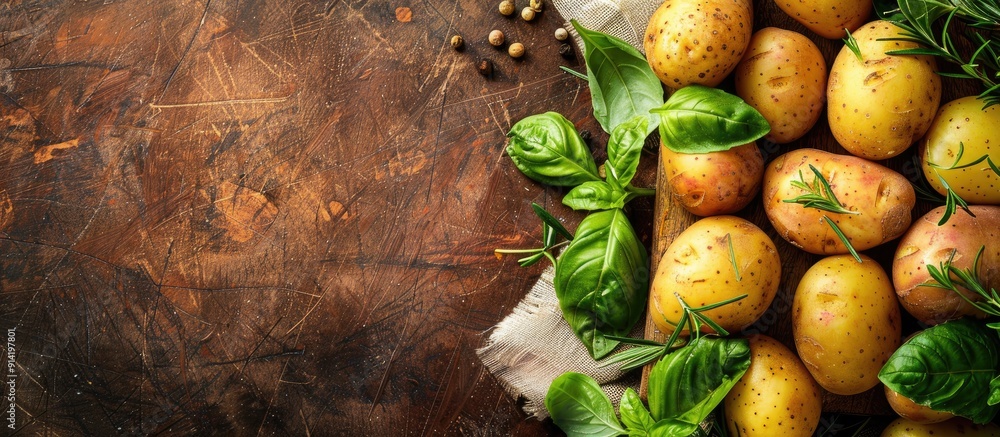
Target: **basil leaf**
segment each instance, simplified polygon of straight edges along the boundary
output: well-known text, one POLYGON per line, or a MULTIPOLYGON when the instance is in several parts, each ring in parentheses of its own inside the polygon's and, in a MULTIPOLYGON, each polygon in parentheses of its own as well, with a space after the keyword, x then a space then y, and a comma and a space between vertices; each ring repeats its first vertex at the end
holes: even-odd
POLYGON ((562 200, 563 204, 570 207, 575 210, 586 210, 593 211, 620 208, 624 206, 627 193, 616 190, 606 182, 586 182, 574 188, 567 193, 562 200))
POLYGON ((565 319, 587 348, 593 359, 599 359, 612 351, 619 341, 607 339, 605 335, 626 336, 645 311, 650 276, 647 252, 621 209, 611 209, 590 214, 581 221, 574 238, 561 255, 557 263, 554 281, 555 290, 565 319))
POLYGON ((676 153, 706 153, 726 150, 757 140, 771 131, 768 122, 758 111, 738 97, 721 90, 700 85, 690 85, 676 91, 663 106, 652 111, 660 116, 659 130, 662 144, 676 153))
POLYGON ((692 424, 670 419, 666 419, 657 421, 653 428, 649 434, 650 437, 685 437, 697 435, 697 433, 702 429, 696 424, 692 424))
POLYGON ((607 147, 608 158, 605 167, 609 181, 613 179, 621 187, 627 186, 633 178, 639 163, 644 141, 648 134, 647 128, 649 124, 648 118, 637 116, 613 128, 607 147))
POLYGON ((989 405, 987 401, 991 396, 992 381, 997 375, 998 350, 994 334, 978 324, 965 319, 948 322, 929 328, 917 334, 897 349, 880 371, 879 378, 886 386, 919 404, 965 417, 980 425, 991 421, 999 408, 995 405, 989 405))
POLYGON ((588 375, 572 372, 567 372, 556 378, 549 387, 545 399, 545 405, 554 423, 568 435, 607 436, 615 436, 627 433, 618 421, 612 404, 595 380, 588 375))
POLYGON ((508 134, 509 140, 506 150, 517 168, 528 177, 540 183, 557 186, 575 186, 586 181, 601 181, 597 168, 589 149, 571 122, 561 115, 553 111, 527 117, 516 123, 508 134))
POLYGON ((629 436, 648 435, 655 425, 655 422, 637 394, 632 388, 627 388, 620 402, 619 408, 619 412, 622 421, 628 429, 629 436))
POLYGON ((648 398, 651 414, 655 420, 670 419, 697 426, 707 417, 742 376, 750 365, 750 350, 746 339, 733 339, 713 337, 698 337, 687 345, 667 355, 654 365, 648 377, 648 398))
POLYGON ((613 36, 585 28, 575 20, 570 20, 584 44, 584 56, 595 117, 605 132, 611 133, 618 125, 636 116, 648 117, 650 121, 646 135, 654 131, 659 120, 649 114, 650 110, 663 104, 663 89, 659 80, 642 54, 627 42, 613 36))
POLYGON ((1000 376, 998 376, 993 378, 990 382, 990 395, 987 402, 991 406, 997 405, 1000 401, 1000 376))

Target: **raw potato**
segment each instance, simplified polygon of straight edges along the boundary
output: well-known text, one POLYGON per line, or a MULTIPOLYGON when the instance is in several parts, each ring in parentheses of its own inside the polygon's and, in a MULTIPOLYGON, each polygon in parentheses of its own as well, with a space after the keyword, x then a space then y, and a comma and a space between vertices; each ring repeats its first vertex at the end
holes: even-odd
POLYGON ((849 253, 846 247, 822 217, 826 216, 835 222, 858 251, 873 247, 902 235, 912 222, 910 213, 916 202, 914 190, 905 177, 885 167, 857 157, 833 154, 815 149, 797 149, 780 156, 768 165, 764 179, 763 196, 766 214, 781 237, 810 253, 825 255, 849 253), (830 184, 832 190, 844 207, 858 214, 838 214, 783 201, 805 194, 804 190, 791 186, 791 180, 803 180, 812 186, 815 177, 808 165, 816 167, 830 184))
MULTIPOLYGON (((757 226, 742 218, 731 216, 714 216, 700 219, 678 235, 667 248, 660 260, 650 289, 649 312, 658 329, 668 335, 674 331, 683 311, 675 292, 690 306, 699 307, 747 294, 745 299, 703 313, 729 332, 736 332, 750 325, 765 312, 773 300, 780 280, 781 264, 773 241, 757 226), (740 277, 738 280, 730 252, 730 236, 740 277)), ((706 325, 702 330, 712 332, 706 325)))
POLYGON ((799 33, 769 26, 755 33, 743 58, 735 70, 735 93, 760 112, 772 127, 765 138, 776 143, 783 144, 796 140, 806 134, 820 118, 826 102, 827 69, 823 55, 813 42, 799 33))
POLYGON ((941 82, 934 58, 930 56, 886 56, 887 51, 918 47, 915 43, 899 41, 887 41, 879 39, 900 37, 898 26, 885 21, 875 21, 860 28, 853 34, 862 55, 863 62, 846 46, 840 50, 830 70, 827 93, 828 107, 828 120, 833 136, 851 154, 873 160, 880 160, 899 155, 925 134, 937 112, 941 97, 941 82))
POLYGON ((934 168, 931 164, 947 168, 966 165, 988 155, 993 163, 1000 166, 1000 131, 996 130, 1000 123, 1000 107, 994 106, 983 109, 984 102, 971 95, 951 101, 941 107, 929 130, 921 142, 921 162, 924 175, 935 190, 945 196, 946 191, 938 177, 943 177, 954 192, 970 204, 1000 204, 1000 176, 992 170, 986 161, 962 169, 948 169, 934 168), (956 163, 961 144, 962 158, 956 163))
POLYGON ((920 424, 903 418, 899 418, 890 423, 883 431, 880 437, 925 437, 952 436, 971 437, 1000 437, 1000 428, 995 424, 977 425, 964 418, 956 418, 943 422, 931 424, 920 424))
POLYGON ((850 395, 861 393, 879 384, 878 373, 894 351, 899 347, 901 339, 901 317, 898 303, 889 277, 878 263, 865 255, 861 256, 863 262, 859 263, 849 254, 823 258, 806 271, 797 287, 792 307, 793 334, 796 350, 809 371, 823 388, 835 394, 850 395))
POLYGON ((887 386, 884 386, 885 395, 890 406, 898 415, 913 422, 923 424, 938 423, 955 417, 952 413, 936 411, 926 406, 918 404, 894 391, 887 386))
MULTIPOLYGON (((985 314, 977 310, 952 291, 920 285, 931 280, 926 268, 927 264, 938 266, 955 253, 952 264, 961 269, 971 268, 977 252, 982 246, 986 247, 979 264, 980 280, 987 289, 1000 287, 1000 206, 973 206, 969 207, 976 217, 972 217, 963 210, 956 211, 942 227, 937 225, 945 210, 943 206, 934 209, 916 221, 909 231, 901 238, 894 257, 892 268, 893 282, 903 308, 924 324, 933 325, 970 315, 982 318, 985 314)), ((973 292, 965 290, 965 295, 972 299, 979 299, 973 292)))
POLYGON ((662 83, 675 90, 691 84, 698 84, 714 87, 733 71, 743 54, 752 35, 753 15, 752 2, 748 0, 665 0, 650 18, 644 37, 644 47, 649 64, 662 83))
POLYGON ((773 338, 761 334, 748 337, 751 356, 750 368, 724 398, 724 408, 729 435, 746 437, 781 435, 785 437, 812 436, 818 426, 821 415, 822 401, 820 388, 795 353, 773 338))
POLYGON ((846 36, 845 28, 853 31, 865 23, 871 14, 873 3, 869 0, 776 0, 776 4, 788 15, 815 33, 827 39, 838 39, 846 36))
POLYGON ((707 216, 733 213, 742 209, 753 199, 760 190, 764 171, 764 159, 755 142, 724 151, 701 154, 687 154, 674 152, 666 147, 660 147, 660 157, 665 177, 670 187, 672 198, 693 214, 700 216, 707 216))

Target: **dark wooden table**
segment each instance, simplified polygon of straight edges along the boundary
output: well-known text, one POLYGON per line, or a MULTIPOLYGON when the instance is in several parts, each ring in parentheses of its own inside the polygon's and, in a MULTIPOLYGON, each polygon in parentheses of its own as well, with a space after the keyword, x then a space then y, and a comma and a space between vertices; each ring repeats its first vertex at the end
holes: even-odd
POLYGON ((21 435, 123 434, 404 435, 542 435, 559 432, 550 424, 527 418, 475 356, 490 328, 510 312, 543 268, 519 269, 513 259, 496 259, 493 248, 535 245, 541 228, 529 202, 540 202, 573 226, 581 217, 560 206, 561 193, 532 183, 517 171, 503 152, 505 134, 519 118, 550 110, 559 111, 601 139, 585 83, 557 69, 562 64, 582 71, 582 61, 560 58, 553 30, 563 22, 551 5, 531 23, 499 15, 495 1, 256 1, 188 0, 60 1, 6 0, 0 4, 0 329, 14 329, 16 430, 21 435), (485 41, 492 27, 527 46, 527 55, 517 62, 485 41), (481 77, 474 64, 482 58, 495 62, 493 77, 481 77), (454 33, 465 37, 465 50, 455 52, 448 42, 454 33))

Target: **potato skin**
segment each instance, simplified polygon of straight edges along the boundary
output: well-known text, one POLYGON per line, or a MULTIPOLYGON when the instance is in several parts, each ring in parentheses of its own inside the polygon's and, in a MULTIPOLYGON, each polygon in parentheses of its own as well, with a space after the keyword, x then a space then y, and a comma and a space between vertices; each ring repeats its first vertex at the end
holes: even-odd
POLYGON ((803 25, 818 35, 828 39, 838 39, 846 36, 844 29, 849 28, 852 32, 866 22, 872 11, 873 2, 862 0, 776 0, 776 4, 789 16, 803 25))
POLYGON ((1000 427, 995 424, 977 425, 964 418, 957 417, 946 421, 930 424, 921 424, 902 418, 896 419, 883 430, 881 437, 926 437, 949 436, 976 437, 1000 437, 1000 427))
MULTIPOLYGON (((977 310, 952 291, 920 285, 931 280, 926 268, 927 264, 938 266, 956 252, 951 264, 962 269, 971 268, 977 253, 982 245, 986 247, 979 264, 980 280, 986 288, 1000 288, 1000 206, 972 205, 970 209, 976 217, 972 217, 963 210, 956 211, 943 226, 936 226, 946 209, 942 206, 932 210, 917 220, 900 240, 893 260, 892 274, 896 292, 904 309, 923 323, 933 325, 968 315, 982 318, 987 315, 977 310)), ((971 292, 965 289, 966 296, 974 300, 979 298, 971 292)))
POLYGON ((753 34, 746 52, 735 70, 735 93, 760 112, 771 126, 771 130, 764 138, 779 144, 789 143, 805 135, 819 120, 826 103, 827 70, 824 58, 818 47, 806 37, 796 32, 768 26, 753 34))
POLYGON ((902 235, 911 223, 911 211, 916 201, 914 190, 906 178, 886 167, 855 157, 806 148, 790 151, 771 162, 765 171, 763 193, 765 212, 777 231, 784 239, 810 253, 825 255, 849 253, 847 248, 822 217, 826 216, 833 220, 848 238, 856 250, 866 250, 902 235), (800 179, 800 172, 806 183, 812 184, 814 179, 810 164, 817 168, 827 180, 838 199, 846 208, 860 214, 837 214, 782 201, 804 194, 803 190, 793 187, 790 182, 800 179))
POLYGON ((742 209, 753 199, 760 190, 764 171, 764 160, 756 143, 749 143, 726 151, 698 154, 687 154, 674 152, 666 147, 661 147, 659 152, 664 174, 671 190, 671 197, 694 215, 707 216, 733 213, 742 209))
POLYGON ((862 254, 863 263, 858 263, 851 255, 837 255, 822 259, 807 270, 797 287, 792 306, 793 337, 798 354, 811 374, 824 389, 836 394, 851 395, 863 392, 879 384, 878 373, 901 342, 901 323, 899 306, 888 275, 876 261, 862 254))
POLYGON ((931 187, 943 195, 947 193, 939 179, 939 175, 945 179, 952 190, 970 204, 985 204, 996 205, 1000 204, 1000 178, 985 161, 967 168, 946 170, 932 167, 932 163, 938 166, 951 167, 960 150, 960 143, 964 147, 961 160, 957 166, 968 164, 986 155, 996 164, 1000 166, 1000 135, 996 128, 1000 123, 1000 107, 994 106, 983 109, 983 102, 974 96, 968 96, 951 101, 941 107, 930 128, 920 143, 921 168, 931 187))
POLYGON ((839 52, 830 70, 827 92, 828 120, 833 136, 851 154, 873 160, 887 159, 902 153, 926 133, 938 109, 941 98, 941 79, 936 73, 936 62, 931 56, 886 56, 886 51, 917 47, 915 43, 896 41, 879 41, 879 39, 899 37, 900 28, 886 21, 874 21, 858 29, 853 35, 862 54, 863 62, 846 46, 839 52))
POLYGON ((771 337, 759 334, 748 337, 752 363, 746 372, 724 399, 724 408, 729 435, 749 437, 781 435, 787 437, 812 436, 818 426, 822 410, 822 400, 820 388, 798 357, 784 345, 771 337))
POLYGON ((892 409, 900 416, 916 423, 923 424, 938 423, 956 417, 952 414, 947 412, 936 411, 926 406, 920 405, 896 392, 891 389, 887 386, 883 386, 887 401, 892 409))
POLYGON ((753 8, 751 0, 665 0, 650 18, 644 37, 644 47, 648 63, 660 80, 669 88, 678 89, 691 84, 698 84, 714 87, 733 71, 744 53, 752 33, 753 8))
MULTIPOLYGON (((661 258, 651 284, 649 303, 649 313, 659 331, 668 334, 672 333, 682 314, 682 309, 674 292, 680 295, 691 307, 699 307, 747 294, 745 299, 703 313, 729 332, 737 332, 750 325, 766 311, 775 296, 780 279, 781 263, 774 243, 763 231, 751 222, 735 216, 713 216, 698 220, 677 236, 667 248, 661 258), (730 235, 741 280, 737 280, 729 250, 730 235)), ((704 332, 712 332, 709 327, 703 326, 704 332)))

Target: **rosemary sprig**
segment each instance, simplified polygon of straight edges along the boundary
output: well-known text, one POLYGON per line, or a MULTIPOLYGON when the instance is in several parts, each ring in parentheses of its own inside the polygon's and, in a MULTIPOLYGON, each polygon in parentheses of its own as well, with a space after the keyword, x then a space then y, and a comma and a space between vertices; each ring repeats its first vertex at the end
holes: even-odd
POLYGON ((985 161, 994 173, 1000 177, 1000 169, 992 160, 990 156, 986 154, 979 158, 968 163, 959 165, 964 153, 964 143, 960 141, 958 151, 954 161, 948 166, 944 166, 928 161, 927 164, 933 171, 937 177, 939 182, 945 191, 944 201, 945 211, 941 219, 938 223, 938 226, 944 225, 959 207, 974 218, 975 216, 968 207, 968 203, 953 190, 945 179, 938 170, 957 170, 971 167, 985 161))
POLYGON ((857 42, 851 33, 850 30, 845 28, 845 31, 847 35, 842 41, 844 42, 845 46, 853 52, 857 58, 859 62, 864 62, 863 57, 857 42))
POLYGON ((741 282, 742 279, 741 276, 736 259, 731 233, 727 233, 728 247, 730 260, 732 264, 735 275, 737 282, 741 282))
POLYGON ((543 223, 542 247, 529 249, 495 249, 494 252, 498 258, 505 254, 516 254, 529 255, 517 260, 522 267, 526 267, 536 263, 543 258, 547 258, 555 265, 556 259, 551 250, 567 244, 573 239, 573 235, 553 216, 542 207, 535 203, 531 204, 533 210, 543 223), (566 241, 558 242, 558 236, 562 236, 566 241))
POLYGON ((643 366, 664 356, 672 350, 680 347, 687 343, 687 340, 680 338, 680 332, 686 327, 693 339, 702 336, 701 328, 704 324, 714 330, 717 335, 724 336, 730 335, 727 331, 707 316, 701 313, 747 298, 745 294, 719 302, 699 307, 691 307, 676 291, 674 294, 682 306, 682 314, 673 332, 665 344, 651 340, 614 336, 606 336, 610 339, 634 346, 612 356, 600 364, 603 367, 621 363, 621 371, 626 372, 643 366))
MULTIPOLYGON (((985 246, 981 246, 976 255, 971 268, 961 269, 951 264, 958 250, 953 250, 948 259, 936 266, 929 264, 925 266, 933 281, 927 281, 922 285, 950 290, 956 293, 964 300, 977 309, 991 316, 1000 316, 1000 295, 994 287, 987 290, 979 279, 979 268, 981 256, 985 250, 985 246), (974 301, 958 290, 963 288, 972 292, 981 297, 983 301, 974 301)), ((996 330, 1000 330, 1000 323, 991 323, 987 325, 996 330)))
POLYGON ((797 203, 809 208, 814 208, 826 211, 842 214, 860 214, 856 211, 846 209, 844 204, 841 203, 832 190, 828 182, 818 169, 817 169, 810 163, 809 168, 814 174, 813 184, 806 183, 801 171, 799 173, 799 180, 795 180, 791 181, 791 186, 807 192, 792 199, 784 199, 783 202, 788 203, 797 203))
MULTIPOLYGON (((801 171, 799 173, 799 180, 794 180, 789 183, 794 187, 807 192, 792 199, 782 199, 786 203, 797 203, 806 208, 812 208, 840 214, 859 214, 859 212, 847 209, 838 199, 825 178, 820 171, 810 164, 809 168, 814 174, 813 184, 806 183, 801 171)), ((861 263, 862 259, 849 240, 834 221, 825 215, 821 216, 840 239, 857 262, 861 263)))
POLYGON ((1000 85, 997 80, 1000 69, 1000 42, 992 38, 992 33, 1000 24, 1000 9, 987 2, 960 0, 897 0, 898 9, 890 11, 882 11, 882 15, 902 29, 901 37, 888 39, 914 42, 922 46, 917 48, 889 51, 889 55, 931 55, 942 59, 959 67, 959 72, 941 74, 949 77, 978 80, 982 85, 984 90, 978 97, 985 102, 986 107, 1000 103, 1000 85), (956 18, 968 25, 968 33, 966 37, 977 49, 967 57, 960 53, 950 33, 952 24, 956 18), (940 20, 944 20, 940 32, 935 30, 934 25, 940 20))

